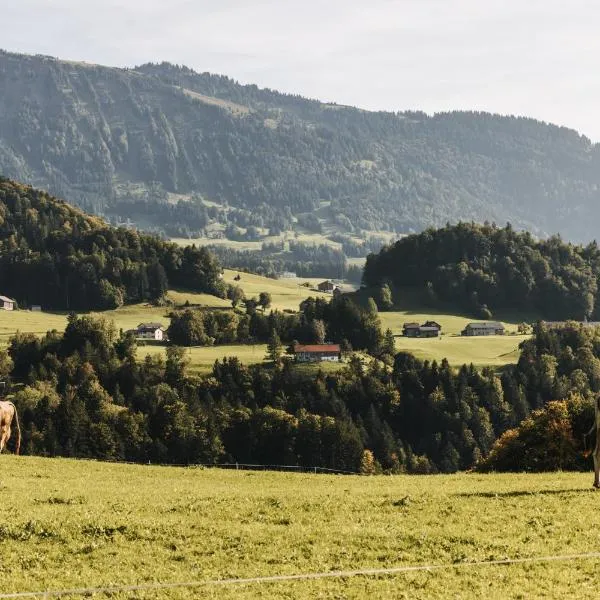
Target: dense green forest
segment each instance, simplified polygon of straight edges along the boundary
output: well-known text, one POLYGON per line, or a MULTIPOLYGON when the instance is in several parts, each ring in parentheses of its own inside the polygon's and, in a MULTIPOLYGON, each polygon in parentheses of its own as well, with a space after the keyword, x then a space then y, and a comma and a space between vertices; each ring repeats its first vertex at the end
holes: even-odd
POLYGON ((590 241, 597 233, 594 224, 599 216, 600 148, 571 130, 528 119, 477 113, 455 112, 430 116, 419 112, 395 113, 369 112, 241 85, 226 77, 192 72, 188 68, 164 64, 121 69, 0 52, 0 174, 46 188, 92 212, 114 217, 130 217, 138 226, 180 235, 202 233, 209 222, 222 222, 233 208, 239 225, 279 231, 301 223, 303 227, 325 223, 339 232, 390 230, 402 233, 465 219, 509 222, 538 234, 558 231, 569 239, 590 241), (189 200, 196 205, 188 208, 178 200, 189 200))
POLYGON ((529 232, 517 232, 510 225, 500 228, 493 225, 479 225, 471 223, 462 223, 405 237, 367 258, 363 278, 363 282, 376 298, 381 285, 390 285, 401 296, 403 287, 416 289, 423 304, 431 306, 451 305, 480 318, 490 318, 497 309, 539 315, 547 319, 600 319, 600 306, 598 300, 598 281, 600 277, 600 250, 595 242, 582 246, 565 243, 558 235, 537 241, 529 232))
POLYGON ((98 218, 91 217, 43 192, 0 177, 0 291, 24 305, 38 304, 50 309, 83 310, 116 308, 122 304, 160 299, 170 285, 225 296, 225 287, 220 280, 221 267, 215 257, 204 248, 188 247, 182 248, 149 235, 109 226, 98 218))
POLYGON ((585 465, 580 455, 582 435, 593 421, 592 397, 600 391, 600 330, 573 324, 562 330, 550 331, 539 325, 532 340, 525 342, 519 363, 501 372, 464 366, 457 371, 445 362, 424 363, 405 353, 397 354, 391 368, 375 360, 367 367, 353 358, 343 370, 329 374, 299 369, 286 360, 281 365, 244 367, 236 358, 216 363, 210 376, 200 379, 187 375, 185 351, 173 345, 166 350, 166 360, 157 355, 138 362, 134 338, 117 334, 113 326, 101 319, 71 316, 64 334, 52 332, 41 338, 19 333, 10 341, 8 352, 0 352, 0 378, 8 380, 12 399, 19 408, 24 436, 22 447, 28 453, 174 463, 214 463, 235 461, 268 464, 294 464, 360 471, 365 449, 371 450, 378 468, 392 472, 451 472, 477 465, 483 469, 535 470, 557 468, 580 468, 585 465), (534 440, 528 453, 517 442, 523 439, 534 440))

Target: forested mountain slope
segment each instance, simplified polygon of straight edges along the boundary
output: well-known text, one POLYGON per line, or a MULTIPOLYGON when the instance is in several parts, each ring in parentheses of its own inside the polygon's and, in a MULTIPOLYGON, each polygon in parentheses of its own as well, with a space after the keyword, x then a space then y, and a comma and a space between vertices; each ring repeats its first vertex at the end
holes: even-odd
POLYGON ((224 285, 220 278, 221 266, 207 249, 191 246, 182 248, 149 235, 111 226, 43 192, 0 177, 0 294, 10 296, 25 305, 38 304, 48 308, 72 310, 111 309, 126 303, 154 300, 163 296, 169 284, 216 294, 224 294, 224 285))
POLYGON ((420 113, 373 113, 240 85, 225 77, 195 73, 188 69, 165 64, 126 70, 0 52, 0 174, 43 187, 98 214, 126 215, 143 226, 199 231, 215 221, 280 230, 289 228, 297 215, 312 213, 337 231, 368 230, 408 231, 459 220, 509 222, 537 233, 559 232, 571 239, 592 239, 596 234, 595 223, 600 214, 600 150, 577 132, 528 119, 459 112, 430 116, 420 113))

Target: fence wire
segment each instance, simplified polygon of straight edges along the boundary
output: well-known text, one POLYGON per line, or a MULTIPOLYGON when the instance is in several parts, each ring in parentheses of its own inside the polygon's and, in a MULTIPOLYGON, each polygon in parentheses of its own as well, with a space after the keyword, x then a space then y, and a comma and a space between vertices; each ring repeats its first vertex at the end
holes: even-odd
POLYGON ((501 559, 496 560, 441 564, 404 566, 387 568, 363 569, 314 573, 267 576, 244 578, 229 578, 200 581, 161 583, 151 583, 128 585, 115 585, 100 587, 89 587, 55 590, 24 592, 0 593, 1 600, 24 598, 44 598, 48 599, 81 595, 103 594, 108 595, 122 592, 155 591, 225 585, 229 586, 259 584, 332 578, 369 577, 397 575, 411 572, 496 566, 580 560, 600 560, 600 552, 590 552, 577 554, 501 559))

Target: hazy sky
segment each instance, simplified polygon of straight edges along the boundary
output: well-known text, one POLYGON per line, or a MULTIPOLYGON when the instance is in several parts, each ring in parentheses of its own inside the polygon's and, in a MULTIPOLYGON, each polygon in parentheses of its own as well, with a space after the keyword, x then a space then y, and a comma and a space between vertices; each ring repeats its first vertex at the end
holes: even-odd
POLYGON ((530 116, 574 128, 600 142, 600 2, 593 0, 151 0, 0 0, 2 32, 0 47, 12 51, 36 53, 115 66, 127 66, 164 60, 187 65, 197 70, 226 74, 242 82, 370 109, 442 111, 452 109, 471 109, 530 116))

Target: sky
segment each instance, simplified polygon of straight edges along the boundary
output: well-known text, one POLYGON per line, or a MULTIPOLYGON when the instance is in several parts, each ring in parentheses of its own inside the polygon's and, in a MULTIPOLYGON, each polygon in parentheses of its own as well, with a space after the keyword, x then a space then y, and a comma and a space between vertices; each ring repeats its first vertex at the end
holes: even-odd
POLYGON ((144 63, 168 61, 204 71, 228 75, 238 81, 371 110, 422 110, 429 113, 451 110, 478 110, 528 116, 576 129, 595 141, 600 141, 600 2, 594 0, 338 0, 49 0, 0 0, 2 31, 0 47, 14 52, 47 54, 58 58, 125 67, 144 63))

